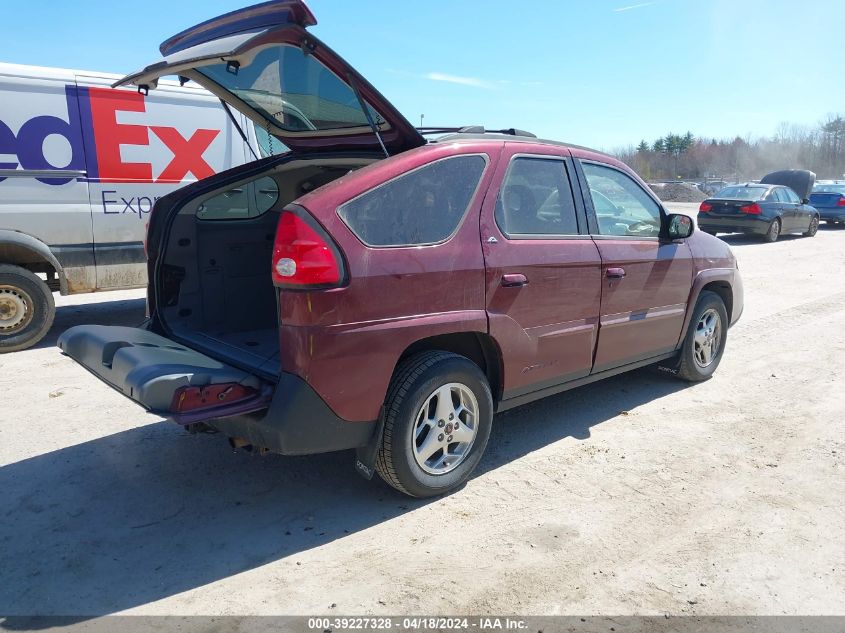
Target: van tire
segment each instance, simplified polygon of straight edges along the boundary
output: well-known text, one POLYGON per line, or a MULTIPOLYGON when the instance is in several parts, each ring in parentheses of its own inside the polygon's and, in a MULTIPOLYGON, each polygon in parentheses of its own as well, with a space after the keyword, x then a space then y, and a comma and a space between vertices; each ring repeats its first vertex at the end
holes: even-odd
POLYGON ((0 264, 0 353, 14 352, 28 348, 39 342, 51 328, 55 315, 55 304, 52 292, 43 280, 28 270, 15 265, 0 264), (18 319, 14 316, 21 309, 26 310, 25 320, 13 323, 18 319))
MULTIPOLYGON (((389 386, 384 408, 384 432, 376 460, 376 470, 384 481, 402 493, 418 498, 436 496, 453 490, 467 481, 483 455, 491 432, 493 413, 493 399, 486 376, 475 363, 460 355, 442 351, 429 351, 413 355, 400 363, 389 386), (474 437, 456 467, 441 474, 432 474, 423 470, 415 453, 417 419, 424 406, 437 391, 448 385, 455 385, 471 394, 478 408, 474 417, 474 437)), ((445 428, 431 427, 430 433, 445 433, 452 425, 447 423, 445 428)), ((460 450, 458 443, 449 446, 460 450)))

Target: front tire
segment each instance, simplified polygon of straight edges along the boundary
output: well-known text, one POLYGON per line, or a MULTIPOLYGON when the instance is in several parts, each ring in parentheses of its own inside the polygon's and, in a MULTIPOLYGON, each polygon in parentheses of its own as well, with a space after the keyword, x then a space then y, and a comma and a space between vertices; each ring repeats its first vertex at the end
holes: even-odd
POLYGON ((775 242, 778 238, 780 234, 781 228, 781 222, 779 218, 775 218, 772 222, 767 232, 763 238, 764 241, 770 243, 775 242))
POLYGON ((491 431, 493 412, 493 399, 487 379, 478 366, 466 358, 449 352, 431 351, 412 356, 400 363, 390 384, 384 410, 385 421, 383 438, 376 460, 376 470, 384 481, 401 492, 414 497, 429 497, 449 492, 466 482, 482 457, 491 431))
POLYGON ((680 362, 677 377, 692 382, 699 382, 709 379, 717 368, 721 360, 725 347, 729 322, 727 312, 724 303, 718 294, 705 290, 699 296, 680 354, 680 362))
POLYGON ((44 337, 52 325, 55 315, 55 305, 53 295, 45 282, 33 273, 23 268, 12 265, 0 264, 0 353, 19 351, 34 345, 44 337))
POLYGON ((819 226, 819 219, 816 215, 811 218, 810 224, 807 231, 802 234, 805 237, 811 237, 815 236, 818 230, 819 226))

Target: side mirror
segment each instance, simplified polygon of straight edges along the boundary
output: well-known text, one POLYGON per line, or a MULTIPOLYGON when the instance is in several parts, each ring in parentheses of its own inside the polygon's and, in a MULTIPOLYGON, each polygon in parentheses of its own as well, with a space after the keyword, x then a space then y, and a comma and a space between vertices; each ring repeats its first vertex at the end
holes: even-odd
POLYGON ((668 225, 667 235, 670 240, 676 240, 688 238, 693 233, 694 227, 692 219, 688 216, 681 214, 670 214, 667 218, 667 227, 668 225))
POLYGON ((802 204, 807 205, 808 205, 810 201, 809 198, 805 198, 803 199, 802 200, 802 204))

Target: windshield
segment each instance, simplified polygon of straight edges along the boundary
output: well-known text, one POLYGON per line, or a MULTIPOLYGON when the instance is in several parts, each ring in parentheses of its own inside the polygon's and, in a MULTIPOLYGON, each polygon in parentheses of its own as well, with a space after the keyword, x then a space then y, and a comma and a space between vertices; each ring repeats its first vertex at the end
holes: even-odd
MULTIPOLYGON (((198 71, 243 101, 275 126, 292 132, 343 129, 370 125, 352 88, 326 67, 312 55, 307 55, 299 48, 287 45, 273 45, 258 52, 250 63, 236 68, 226 63, 214 64, 197 68, 198 71)), ((370 113, 375 123, 380 124, 383 120, 370 106, 370 113)))
POLYGON ((813 186, 813 193, 829 193, 840 194, 845 195, 845 185, 825 184, 813 186))
POLYGON ((768 189, 767 187, 745 186, 731 186, 723 189, 718 192, 715 197, 724 199, 745 200, 753 201, 762 199, 768 189))

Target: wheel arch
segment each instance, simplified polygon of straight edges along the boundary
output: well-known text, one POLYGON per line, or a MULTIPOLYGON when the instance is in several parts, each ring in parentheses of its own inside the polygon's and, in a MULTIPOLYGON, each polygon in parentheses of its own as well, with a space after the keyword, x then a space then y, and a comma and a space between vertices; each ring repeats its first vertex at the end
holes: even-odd
MULTIPOLYGON (((688 300, 685 319, 680 334, 676 349, 680 349, 685 338, 694 311, 702 292, 709 291, 716 293, 722 300, 727 311, 729 324, 735 322, 733 317, 735 306, 734 298, 735 282, 734 269, 710 269, 699 272, 694 281, 688 300)), ((737 287, 742 289, 741 284, 737 287)), ((741 311, 741 302, 739 307, 741 311)))
POLYGON ((43 272, 55 274, 59 282, 59 289, 62 295, 68 294, 68 288, 66 276, 63 268, 58 260, 45 243, 30 235, 17 231, 5 229, 0 229, 0 262, 19 266, 34 273, 43 272))
POLYGON ((488 334, 484 332, 471 331, 437 335, 417 340, 406 348, 397 360, 396 367, 404 360, 410 356, 424 351, 447 351, 466 357, 480 368, 487 378, 495 404, 501 400, 503 388, 503 376, 502 355, 499 347, 495 340, 488 334))

